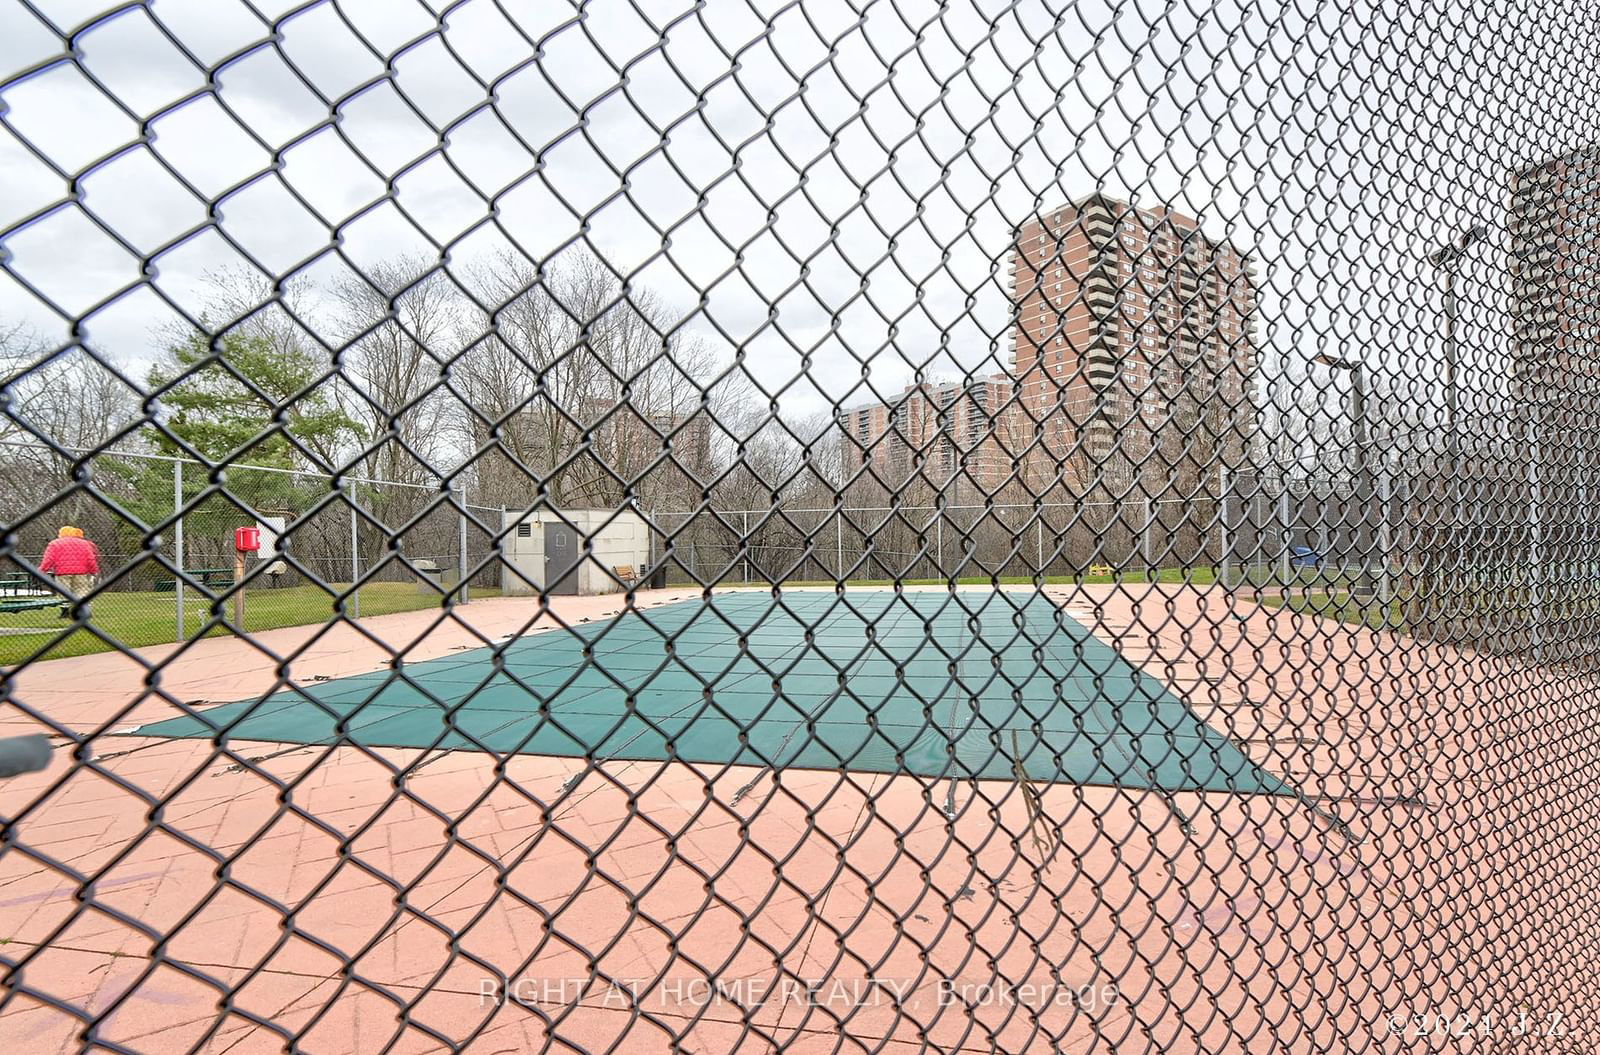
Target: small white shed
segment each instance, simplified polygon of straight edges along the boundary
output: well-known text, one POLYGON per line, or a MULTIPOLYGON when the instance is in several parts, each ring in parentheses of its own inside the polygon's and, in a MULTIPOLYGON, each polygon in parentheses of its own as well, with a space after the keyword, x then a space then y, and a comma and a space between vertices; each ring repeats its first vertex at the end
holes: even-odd
POLYGON ((504 541, 505 559, 510 566, 504 572, 504 593, 526 595, 539 593, 542 586, 548 594, 599 594, 623 590, 613 576, 634 583, 644 574, 650 559, 650 540, 646 522, 637 512, 608 509, 578 509, 560 511, 506 512, 503 527, 507 532, 504 541), (591 551, 585 560, 585 547, 591 551))

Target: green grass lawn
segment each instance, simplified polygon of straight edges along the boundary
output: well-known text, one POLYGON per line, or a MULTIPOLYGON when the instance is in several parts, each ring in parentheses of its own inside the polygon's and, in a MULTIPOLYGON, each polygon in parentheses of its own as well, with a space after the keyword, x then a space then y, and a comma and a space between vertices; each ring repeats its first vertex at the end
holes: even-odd
POLYGON ((1269 595, 1261 597, 1260 604, 1269 607, 1287 607, 1296 613, 1309 614, 1375 629, 1405 630, 1405 615, 1402 605, 1397 601, 1391 602, 1386 608, 1376 600, 1366 603, 1357 602, 1349 593, 1309 593, 1293 592, 1288 596, 1269 595))
MULTIPOLYGON (((0 656, 0 665, 10 666, 28 658, 51 659, 108 651, 114 648, 95 634, 80 630, 63 635, 66 625, 54 607, 0 615, 0 656), (15 634, 19 628, 38 628, 40 633, 15 634)), ((104 595, 92 603, 93 626, 131 648, 175 641, 176 601, 173 592, 117 592, 104 595)), ((251 632, 322 622, 336 613, 333 597, 323 589, 310 585, 277 589, 260 588, 247 593, 245 628, 251 632)), ((441 601, 437 593, 424 593, 416 583, 375 583, 360 589, 360 610, 363 617, 437 607, 441 601)), ((199 636, 211 617, 209 601, 190 589, 185 598, 186 637, 199 636)), ((498 590, 473 587, 472 597, 498 596, 498 590)), ((220 636, 233 633, 224 626, 210 626, 205 635, 220 636)))

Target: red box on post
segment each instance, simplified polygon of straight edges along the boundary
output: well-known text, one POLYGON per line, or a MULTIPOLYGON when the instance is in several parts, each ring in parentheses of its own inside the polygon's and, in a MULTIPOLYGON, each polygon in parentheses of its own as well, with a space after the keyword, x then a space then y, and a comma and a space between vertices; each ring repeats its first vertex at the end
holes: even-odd
POLYGON ((238 527, 235 531, 235 548, 238 553, 252 553, 260 550, 260 529, 256 527, 238 527))

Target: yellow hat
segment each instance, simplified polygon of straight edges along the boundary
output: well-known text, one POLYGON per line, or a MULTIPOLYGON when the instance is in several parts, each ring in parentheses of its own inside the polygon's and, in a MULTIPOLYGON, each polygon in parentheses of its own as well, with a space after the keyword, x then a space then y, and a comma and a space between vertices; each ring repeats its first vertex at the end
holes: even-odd
POLYGON ((72 526, 62 526, 58 532, 58 537, 65 537, 84 538, 84 532, 79 528, 72 526))

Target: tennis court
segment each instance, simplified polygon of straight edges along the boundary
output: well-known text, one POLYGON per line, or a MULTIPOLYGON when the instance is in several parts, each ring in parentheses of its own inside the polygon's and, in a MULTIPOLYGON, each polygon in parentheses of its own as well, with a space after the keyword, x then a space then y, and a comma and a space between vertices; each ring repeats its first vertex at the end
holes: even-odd
POLYGON ((458 750, 617 760, 674 760, 705 764, 914 774, 926 778, 1028 780, 1157 789, 1293 794, 1291 789, 1250 761, 1231 740, 1205 723, 1162 682, 1142 672, 1042 595, 996 591, 898 593, 886 590, 847 593, 785 591, 777 603, 765 592, 740 592, 643 610, 385 671, 341 678, 131 729, 133 735, 458 750))

